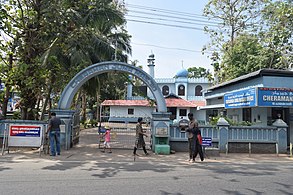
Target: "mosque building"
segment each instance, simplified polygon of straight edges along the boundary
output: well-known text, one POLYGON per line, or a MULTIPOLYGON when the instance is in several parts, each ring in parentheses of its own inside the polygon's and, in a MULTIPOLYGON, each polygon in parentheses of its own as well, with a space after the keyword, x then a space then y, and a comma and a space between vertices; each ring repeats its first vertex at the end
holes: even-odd
MULTIPOLYGON (((155 78, 155 59, 153 54, 148 58, 149 75, 152 76, 159 86, 166 101, 167 111, 171 113, 170 120, 176 122, 182 119, 187 119, 188 112, 192 112, 201 125, 206 123, 206 110, 198 110, 198 107, 206 106, 206 102, 202 94, 204 90, 211 86, 211 82, 206 78, 188 78, 189 72, 183 68, 177 72, 173 78, 155 78)), ((152 112, 156 110, 155 104, 148 100, 154 100, 154 97, 150 90, 145 86, 140 87, 144 93, 144 97, 140 96, 133 96, 132 84, 127 84, 127 96, 125 100, 105 100, 102 104, 103 110, 107 109, 109 116, 109 122, 136 122, 138 117, 142 117, 149 120, 152 116, 152 112)))

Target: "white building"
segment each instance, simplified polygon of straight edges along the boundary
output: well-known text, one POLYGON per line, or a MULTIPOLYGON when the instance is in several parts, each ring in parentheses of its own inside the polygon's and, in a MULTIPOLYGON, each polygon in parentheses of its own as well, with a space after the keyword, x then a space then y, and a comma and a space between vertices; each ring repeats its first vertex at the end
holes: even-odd
MULTIPOLYGON (((170 119, 173 120, 187 119, 187 114, 190 112, 194 113, 194 115, 200 123, 205 123, 206 115, 205 110, 197 110, 197 106, 206 106, 205 100, 201 92, 211 86, 211 84, 207 78, 188 78, 188 72, 185 68, 178 71, 174 78, 154 78, 155 72, 154 55, 150 55, 148 61, 149 73, 154 79, 157 83, 162 92, 163 95, 166 99, 166 105, 169 113, 171 111, 171 115, 170 119)), ((110 121, 125 121, 132 122, 136 121, 137 117, 151 117, 151 113, 155 111, 155 105, 152 105, 143 97, 132 96, 132 86, 133 85, 129 84, 127 90, 127 100, 105 100, 102 104, 103 107, 109 107, 110 114, 109 112, 110 121)), ((154 97, 150 91, 151 90, 147 90, 146 95, 152 100, 154 100, 154 97)))

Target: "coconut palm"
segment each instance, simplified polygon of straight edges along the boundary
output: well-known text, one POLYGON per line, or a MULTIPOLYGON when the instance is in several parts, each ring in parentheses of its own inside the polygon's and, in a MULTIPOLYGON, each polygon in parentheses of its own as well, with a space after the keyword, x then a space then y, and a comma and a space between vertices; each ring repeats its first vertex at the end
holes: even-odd
MULTIPOLYGON (((124 28, 125 22, 123 6, 114 2, 106 0, 94 1, 89 0, 75 2, 69 1, 64 3, 64 13, 63 18, 70 18, 63 23, 67 24, 67 29, 59 29, 64 36, 58 38, 58 39, 47 51, 45 59, 49 59, 48 55, 57 57, 59 63, 62 63, 61 69, 69 70, 71 78, 79 71, 89 65, 103 61, 114 60, 115 56, 117 60, 126 62, 127 58, 127 54, 131 54, 130 37, 124 28)), ((95 94, 96 99, 97 101, 101 90, 100 84, 107 80, 107 76, 102 75, 97 78, 94 78, 84 85, 83 90, 87 95, 95 94)), ((84 111, 86 105, 82 105, 84 111)), ((64 79, 63 75, 59 76, 64 79)), ((48 83, 52 83, 49 79, 48 83)), ((56 89, 60 89, 60 85, 56 89)), ((60 93, 58 90, 56 93, 60 93)))

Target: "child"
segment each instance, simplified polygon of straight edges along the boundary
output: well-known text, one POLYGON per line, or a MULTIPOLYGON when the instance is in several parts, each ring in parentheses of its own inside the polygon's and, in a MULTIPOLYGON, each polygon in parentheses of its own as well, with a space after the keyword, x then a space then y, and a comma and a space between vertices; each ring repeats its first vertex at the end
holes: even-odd
POLYGON ((103 134, 103 138, 105 138, 103 150, 102 152, 105 152, 106 146, 109 150, 109 153, 112 153, 110 145, 110 141, 111 137, 110 134, 111 129, 109 127, 105 127, 106 131, 104 135, 103 134))

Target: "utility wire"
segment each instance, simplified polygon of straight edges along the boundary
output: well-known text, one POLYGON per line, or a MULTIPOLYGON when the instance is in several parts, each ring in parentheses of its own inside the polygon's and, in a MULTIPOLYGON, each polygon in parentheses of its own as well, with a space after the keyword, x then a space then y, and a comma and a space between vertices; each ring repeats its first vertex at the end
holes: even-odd
POLYGON ((175 19, 179 19, 187 21, 189 21, 202 22, 206 24, 213 24, 220 25, 222 24, 218 22, 214 22, 205 20, 200 20, 192 18, 180 17, 173 15, 168 15, 162 14, 152 13, 141 11, 137 11, 131 10, 128 12, 132 13, 130 12, 141 14, 147 15, 158 16, 170 18, 175 19))
POLYGON ((192 14, 183 12, 173 11, 164 9, 154 8, 149 7, 130 4, 126 4, 130 7, 139 9, 143 9, 144 11, 138 11, 129 9, 128 12, 129 12, 126 16, 127 21, 134 22, 144 23, 149 24, 165 26, 180 28, 198 30, 204 31, 204 26, 219 28, 225 28, 218 22, 208 20, 196 19, 194 18, 202 17, 204 17, 196 14, 192 14), (177 23, 185 24, 189 24, 190 25, 186 25, 170 24, 170 22, 177 23), (201 26, 202 27, 191 26, 193 25, 201 26), (168 15, 164 14, 160 14, 163 13, 167 13, 168 15), (144 10, 149 10, 149 12, 147 12, 144 10), (149 17, 151 16, 158 16, 156 17, 149 17), (180 17, 180 16, 184 16, 185 17, 180 17), (134 15, 132 14, 135 13, 134 15), (160 21, 155 21, 158 20, 160 21))
POLYGON ((203 31, 205 29, 201 28, 194 27, 188 26, 183 26, 179 25, 167 24, 162 23, 154 22, 139 20, 127 19, 127 21, 137 22, 142 23, 153 24, 157 25, 166 26, 180 28, 190 29, 203 31))
POLYGON ((204 15, 190 13, 177 11, 171 10, 166 9, 156 8, 145 6, 130 4, 126 4, 127 7, 131 7, 136 9, 140 9, 147 10, 154 12, 169 13, 177 15, 185 16, 189 17, 193 17, 202 18, 210 20, 214 20, 214 21, 218 19, 210 19, 206 16, 202 16, 204 15))
MULTIPOLYGON (((188 24, 199 25, 206 25, 204 24, 192 22, 189 22, 177 20, 166 19, 162 18, 149 17, 136 15, 127 14, 126 17, 137 18, 145 19, 156 20, 171 22, 188 24)), ((216 25, 210 24, 207 26, 219 27, 219 25, 216 25)))
MULTIPOLYGON (((162 46, 152 44, 148 44, 140 43, 130 42, 135 45, 139 45, 153 47, 164 49, 174 50, 178 50, 183 51, 197 53, 202 53, 202 51, 188 49, 182 48, 177 48, 162 46)), ((205 53, 213 53, 213 51, 205 51, 205 53)))
MULTIPOLYGON (((204 16, 200 15, 183 12, 174 11, 170 10, 155 8, 148 7, 144 6, 140 6, 131 4, 127 4, 127 7, 138 9, 142 9, 145 11, 140 11, 129 9, 128 10, 128 14, 127 12, 126 17, 127 21, 143 23, 174 27, 179 28, 198 30, 204 31, 203 30, 205 29, 196 27, 190 26, 191 25, 200 25, 205 26, 220 27, 221 23, 214 20, 211 21, 210 19, 204 16), (189 24, 190 24, 189 26, 177 25, 173 24, 163 23, 162 24, 163 21, 170 22, 189 24), (158 20, 162 21, 162 22, 154 22, 154 20, 158 20), (143 20, 132 19, 135 18, 139 18, 143 20), (147 10, 151 12, 147 12, 144 10, 147 10), (158 16, 156 17, 149 17, 151 16, 158 16), (133 13, 137 13, 134 16, 133 13), (196 19, 198 18, 204 18, 202 19, 196 19), (165 13, 166 14, 161 14, 161 13, 165 13), (174 20, 174 19, 178 19, 179 20, 174 20), (184 16, 182 17, 179 16, 184 16), (162 17, 160 18, 157 17, 162 17), (142 19, 147 19, 145 20, 142 19)), ((176 50, 188 52, 202 53, 202 51, 193 50, 189 49, 181 48, 177 48, 162 46, 151 44, 136 43, 132 42, 132 44, 137 45, 141 45, 150 47, 154 47, 163 49, 176 50)), ((205 51, 205 53, 209 53, 210 54, 216 51, 205 51)))

